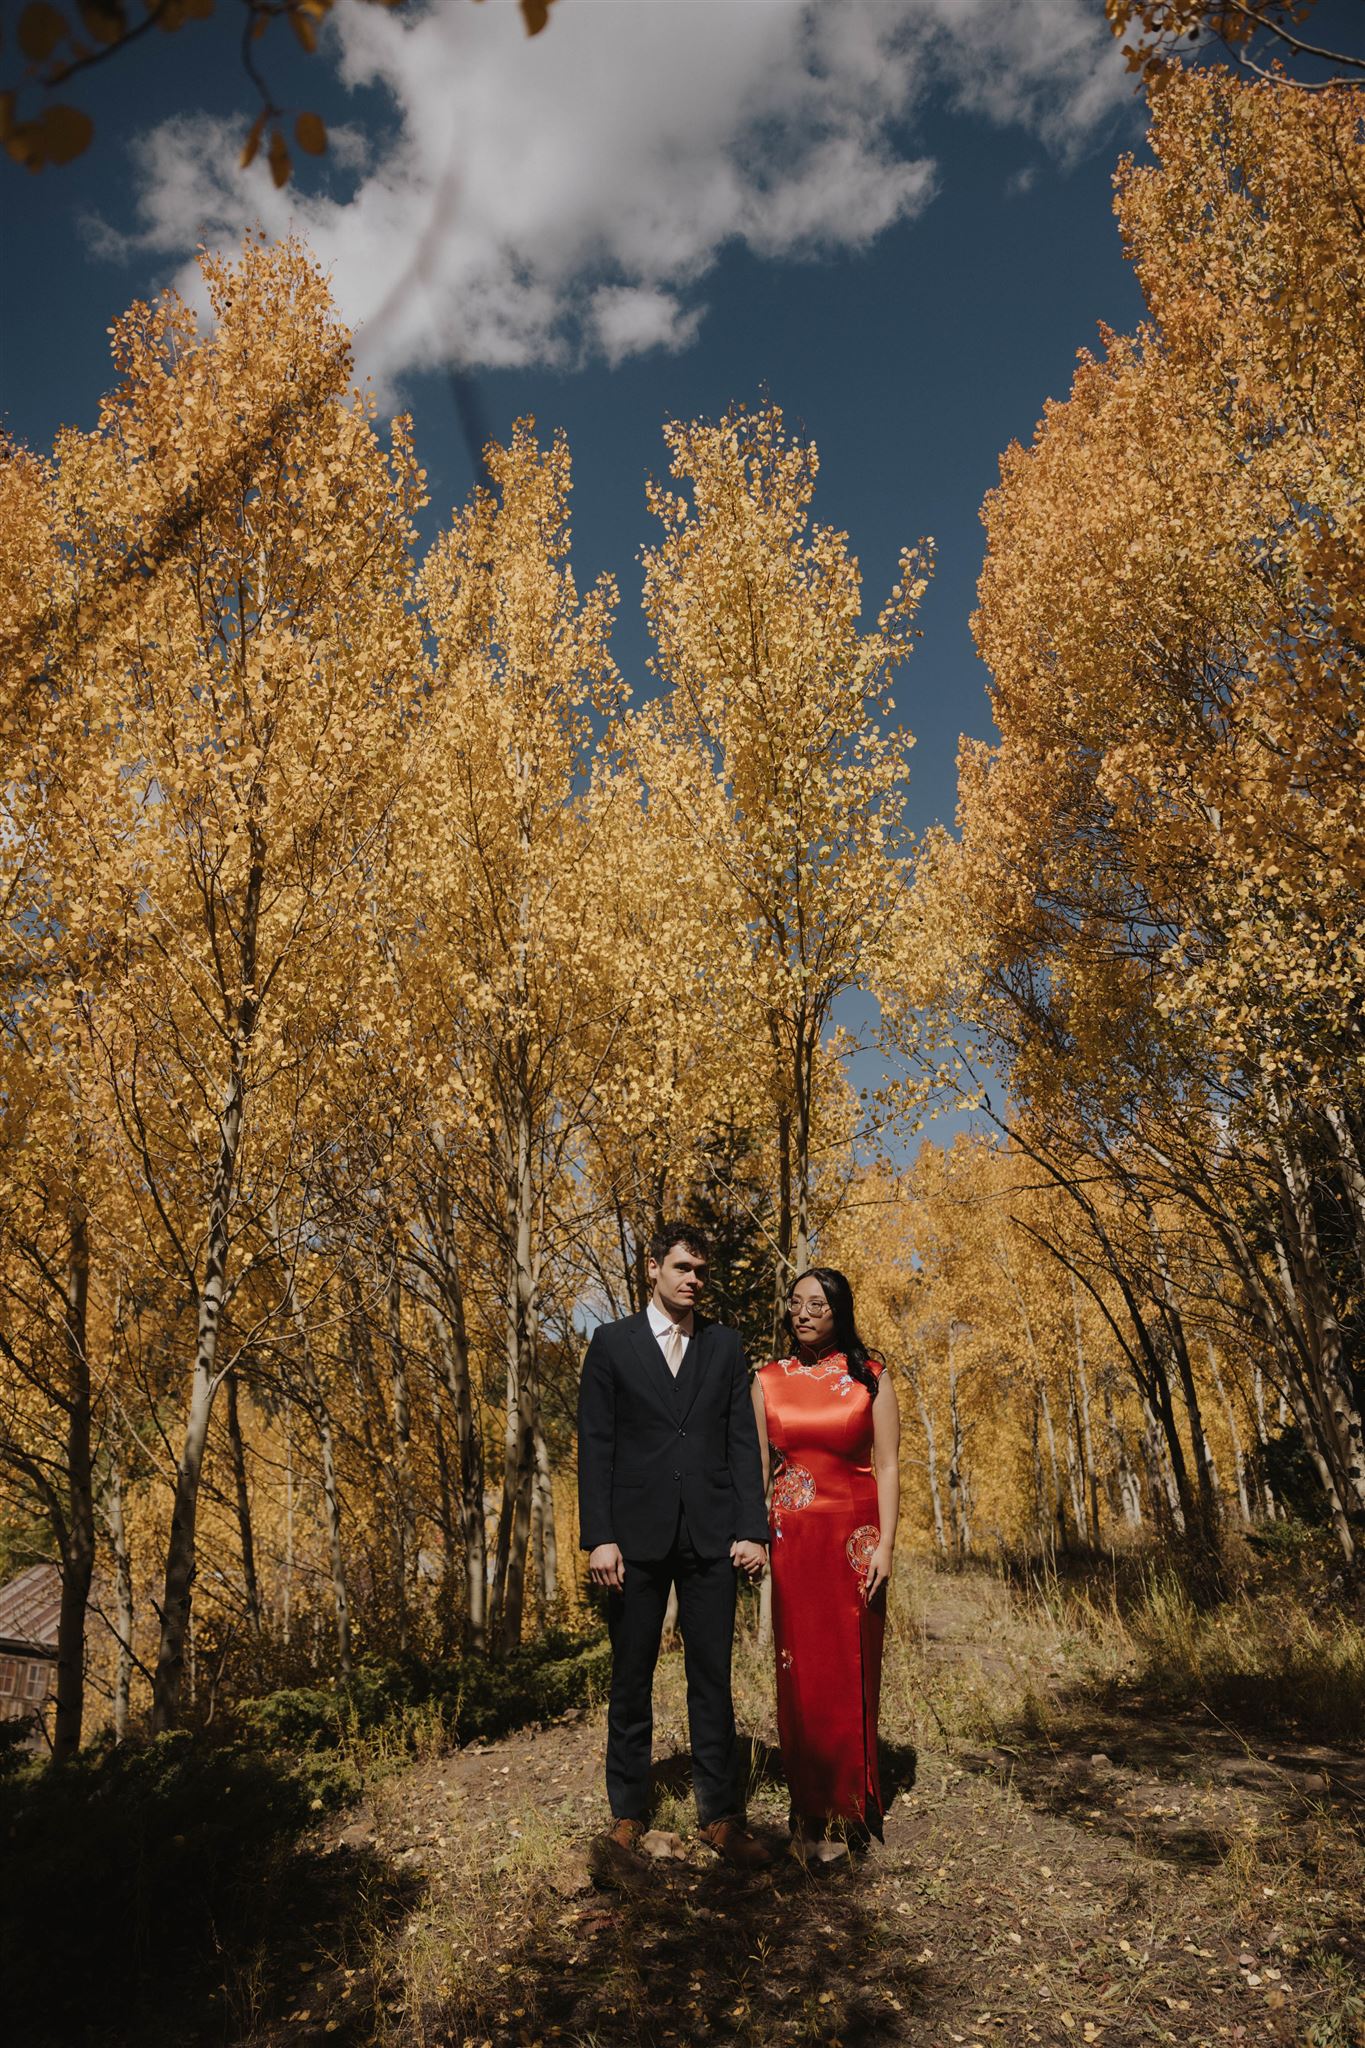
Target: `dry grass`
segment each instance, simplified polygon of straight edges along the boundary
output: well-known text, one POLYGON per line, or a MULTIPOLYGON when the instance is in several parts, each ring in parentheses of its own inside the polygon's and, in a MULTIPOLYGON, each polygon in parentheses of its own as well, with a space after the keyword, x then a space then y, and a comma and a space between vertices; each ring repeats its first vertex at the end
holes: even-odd
POLYGON ((1209 1612, 1198 1611, 1177 1579, 1157 1575, 1140 1605, 1131 1614, 1100 1617, 1100 1627, 1127 1640, 1144 1681, 1177 1700, 1198 1702, 1272 1730, 1282 1729, 1327 1740, 1357 1741, 1365 1724, 1365 1629, 1350 1614, 1336 1613, 1326 1620, 1288 1593, 1245 1593, 1209 1612))
POLYGON ((396 1952, 381 1932, 370 1963, 376 1981, 388 1980, 392 1993, 376 2014, 375 2042, 403 2044, 403 2048, 433 2048, 481 2029, 487 2011, 489 1987, 511 1971, 505 1955, 520 1933, 548 1926, 564 1909, 556 1885, 582 1861, 582 1813, 570 1803, 548 1810, 528 1798, 511 1795, 506 1812, 506 1840, 491 1860, 451 1863, 429 1890, 423 1909, 408 1923, 396 1952))
MULTIPOLYGON (((480 1749, 426 1759, 370 1758, 366 1789, 375 1869, 407 1874, 418 1896, 399 1926, 380 1891, 368 1938, 318 1962, 306 2007, 254 2018, 234 2039, 264 2048, 318 2041, 409 2048, 665 2048, 695 2040, 736 2048, 841 2042, 844 2048, 943 2048, 952 2039, 1006 2044, 1259 2044, 1259 2048, 1365 2048, 1365 1856, 1355 1810, 1315 1750, 1238 1727, 1207 1704, 1244 1682, 1282 1719, 1315 1685, 1355 1696, 1359 1633, 1333 1634, 1285 1594, 1271 1610, 1243 1600, 1204 1615, 1160 1578, 1125 1603, 1109 1588, 1014 1587, 991 1575, 947 1577, 910 1560, 895 1585, 883 1690, 882 1730, 901 1769, 918 1751, 919 1781, 891 1812, 885 1849, 834 1878, 810 1879, 788 1863, 760 1881, 733 1878, 697 1848, 687 1768, 683 1659, 663 1658, 656 1691, 657 1825, 680 1835, 691 1854, 607 1892, 590 1885, 584 1851, 603 1818, 600 1713, 480 1749)), ((752 1761, 751 1818, 779 1835, 787 1803, 776 1765, 770 1658, 747 1612, 736 1645, 736 1705, 752 1761)))

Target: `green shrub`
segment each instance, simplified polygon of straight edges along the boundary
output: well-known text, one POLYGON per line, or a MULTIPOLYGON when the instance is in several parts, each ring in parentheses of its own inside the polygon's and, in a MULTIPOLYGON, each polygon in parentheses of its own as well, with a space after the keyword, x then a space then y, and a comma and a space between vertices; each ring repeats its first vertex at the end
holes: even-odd
POLYGON ((62 1768, 27 1761, 0 1782, 0 1994, 6 2032, 31 2044, 176 2044, 222 2038, 223 1988, 237 1972, 260 1972, 252 1994, 265 2012, 282 2007, 303 1945, 345 1947, 351 1917, 409 1910, 415 1879, 374 1859, 363 1875, 308 1836, 312 1822, 359 1792, 363 1767, 390 1756, 496 1734, 527 1721, 551 1718, 600 1695, 610 1664, 606 1641, 558 1632, 500 1662, 469 1659, 451 1665, 409 1658, 364 1664, 342 1685, 285 1688, 239 1704, 229 1726, 91 1748, 62 1768))
MULTIPOLYGON (((241 1926, 273 1855, 313 1819, 329 1790, 263 1754, 174 1733, 140 1744, 90 1751, 61 1768, 35 1768, 0 1786, 0 1976, 7 2010, 26 2041, 77 2039, 101 2009, 106 2026, 124 2004, 137 2004, 141 1986, 186 1974, 198 1979, 221 1933, 241 1926)), ((342 1797, 343 1787, 334 1781, 329 1796, 342 1797)))
POLYGON ((1272 1561, 1298 1560, 1303 1553, 1314 1548, 1318 1531, 1292 1516, 1285 1516, 1259 1526, 1247 1539, 1255 1552, 1272 1561))
POLYGON ((337 1747, 343 1740, 349 1725, 349 1703, 346 1691, 338 1688, 285 1688, 255 1699, 238 1702, 235 1717, 243 1738, 262 1748, 300 1752, 337 1747))
POLYGON ((590 1704, 603 1695, 610 1676, 610 1647, 604 1637, 569 1644, 551 1639, 545 1648, 524 1649, 504 1662, 462 1667, 452 1694, 452 1725, 460 1741, 494 1736, 531 1720, 550 1720, 576 1707, 590 1704))
POLYGON ((31 1761, 31 1753, 28 1747, 29 1724, 26 1720, 0 1721, 0 1780, 18 1772, 31 1761))
POLYGON ((609 1678, 610 1652, 606 1639, 552 1631, 502 1661, 471 1657, 448 1663, 412 1658, 363 1661, 347 1679, 330 1686, 288 1688, 238 1703, 235 1720, 243 1739, 255 1746, 299 1754, 378 1742, 385 1748, 413 1749, 439 1731, 449 1746, 491 1737, 532 1721, 550 1719, 600 1698, 609 1678))

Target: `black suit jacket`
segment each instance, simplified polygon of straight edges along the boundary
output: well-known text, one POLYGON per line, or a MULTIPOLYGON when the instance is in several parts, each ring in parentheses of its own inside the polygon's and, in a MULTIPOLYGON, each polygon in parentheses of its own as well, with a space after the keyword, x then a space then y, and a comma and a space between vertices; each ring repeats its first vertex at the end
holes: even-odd
POLYGON ((766 1543, 768 1532, 759 1447, 742 1344, 737 1331, 698 1317, 675 1381, 644 1313, 598 1328, 590 1342, 580 1383, 578 1413, 579 1542, 586 1550, 614 1541, 627 1559, 647 1561, 663 1558, 673 1546, 682 1507, 692 1547, 702 1556, 723 1556, 736 1538, 766 1543))

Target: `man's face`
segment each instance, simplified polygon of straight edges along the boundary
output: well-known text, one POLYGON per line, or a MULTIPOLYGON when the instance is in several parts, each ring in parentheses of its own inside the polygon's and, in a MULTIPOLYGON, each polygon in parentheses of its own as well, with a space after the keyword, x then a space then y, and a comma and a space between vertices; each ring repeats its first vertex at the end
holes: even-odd
POLYGON ((702 1293, 707 1270, 707 1261, 680 1241, 670 1247, 663 1260, 647 1259, 647 1271, 655 1296, 664 1308, 683 1315, 692 1308, 702 1293))

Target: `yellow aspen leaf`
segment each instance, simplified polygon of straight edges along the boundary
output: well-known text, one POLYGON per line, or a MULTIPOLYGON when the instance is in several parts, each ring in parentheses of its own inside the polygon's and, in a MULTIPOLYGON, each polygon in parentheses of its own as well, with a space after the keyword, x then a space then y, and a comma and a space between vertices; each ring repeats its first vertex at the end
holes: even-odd
POLYGON ((291 178, 292 162, 288 146, 280 129, 273 129, 267 151, 267 158, 273 182, 277 188, 282 188, 291 178))
POLYGON ((97 43, 106 46, 118 42, 127 31, 127 20, 121 0, 80 0, 80 14, 86 30, 97 43))
POLYGON ((40 118, 39 124, 45 156, 55 163, 64 164, 73 160, 88 147, 94 133, 92 120, 84 111, 65 104, 48 107, 40 118))
POLYGON ((325 125, 320 116, 312 112, 303 112, 298 115, 295 124, 295 137, 300 147, 309 154, 318 155, 325 154, 327 147, 327 137, 325 125))
POLYGON ((32 121, 14 125, 4 138, 4 147, 12 160, 32 170, 41 168, 43 155, 36 125, 32 121))
POLYGON ((541 32, 548 23, 549 11, 554 0, 519 0, 528 35, 533 36, 541 32))
POLYGON ((68 26, 61 12, 47 0, 32 0, 20 16, 17 31, 17 39, 22 52, 31 62, 40 63, 50 56, 57 45, 68 33, 68 26))
POLYGON ((299 7, 292 7, 289 12, 290 25, 297 39, 306 52, 313 53, 317 46, 317 31, 315 19, 311 13, 299 7))
POLYGON ((241 168, 248 168, 257 156, 267 117, 264 110, 258 114, 251 127, 240 157, 241 168))

